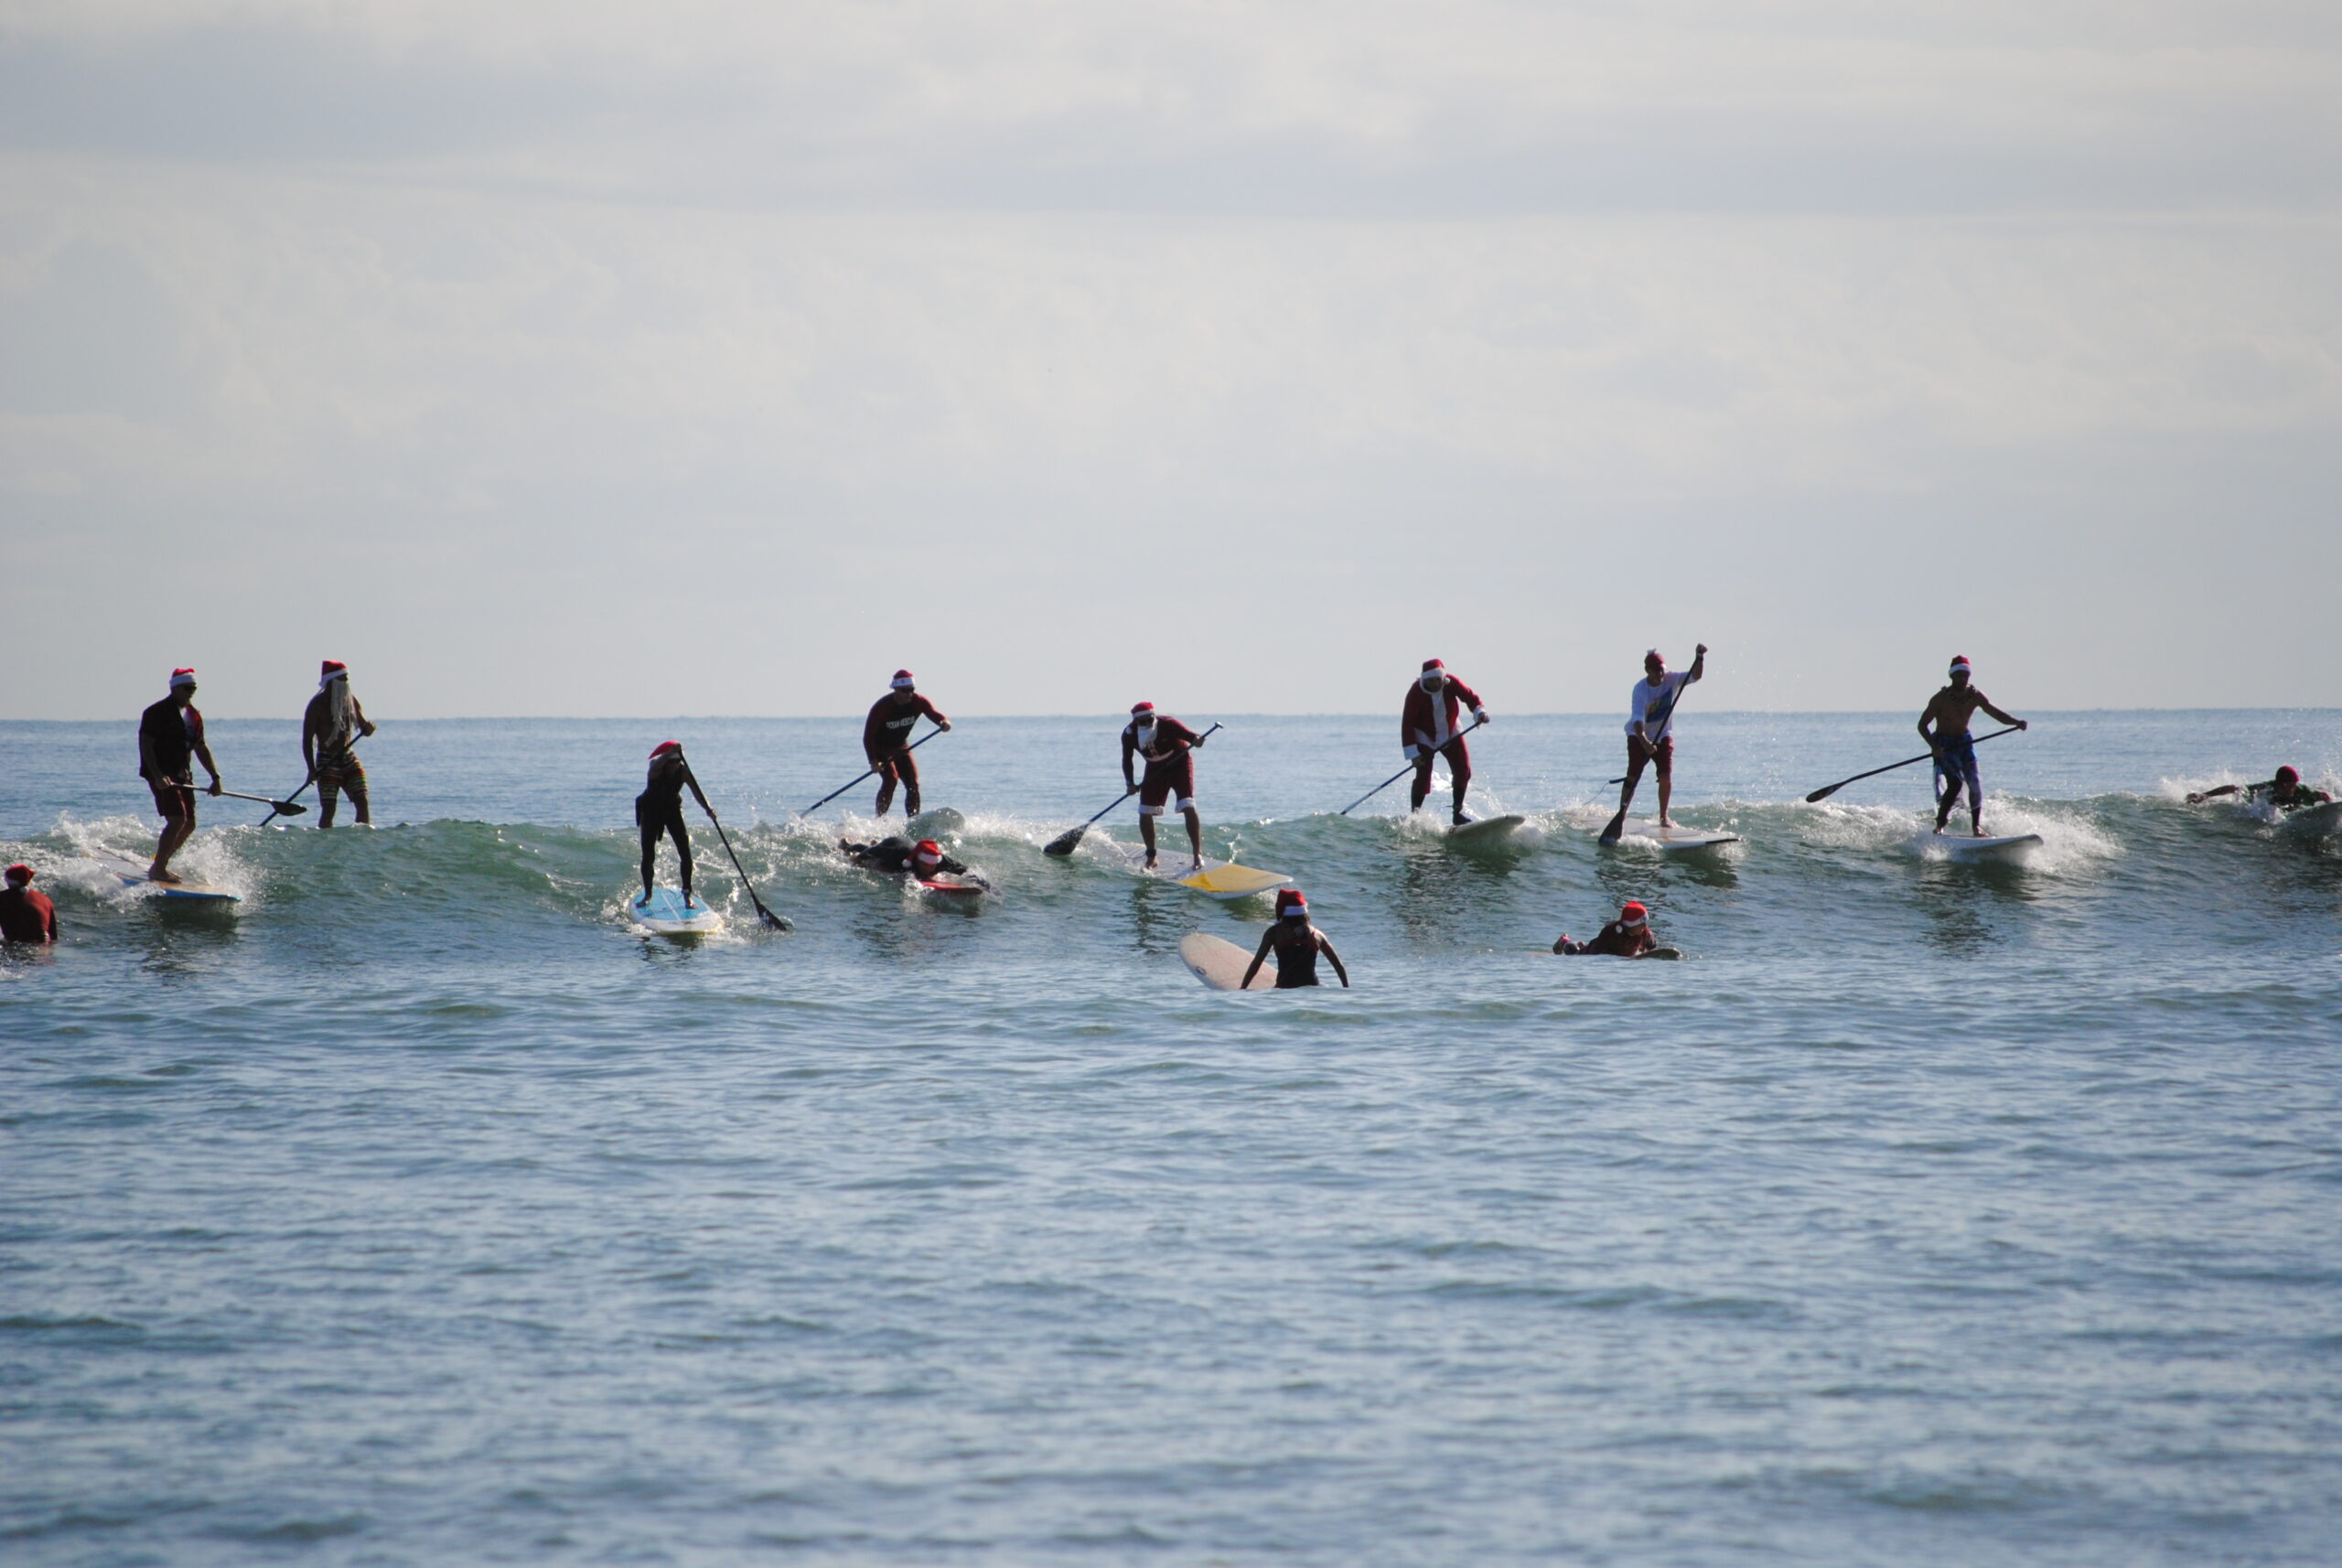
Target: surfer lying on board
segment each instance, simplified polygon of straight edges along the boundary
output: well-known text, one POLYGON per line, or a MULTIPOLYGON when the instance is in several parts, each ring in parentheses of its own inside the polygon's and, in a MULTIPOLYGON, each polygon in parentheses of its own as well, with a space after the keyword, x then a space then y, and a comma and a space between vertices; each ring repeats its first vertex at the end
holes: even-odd
POLYGON ((1971 664, 1964 656, 1955 656, 1949 668, 1950 683, 1931 697, 1916 727, 1934 754, 1934 774, 1939 782, 1935 832, 1941 834, 1963 787, 1967 791, 1973 835, 1981 837, 1982 794, 1973 742, 1968 731, 1975 711, 1981 709, 1999 723, 2025 731, 2029 725, 2002 711, 1971 684, 1971 664))
POLYGON ((891 835, 875 843, 865 843, 840 839, 839 850, 857 866, 887 874, 914 875, 924 882, 944 874, 966 877, 972 883, 988 887, 990 884, 965 864, 944 853, 933 839, 920 840, 916 844, 902 835, 891 835))
POLYGON ((888 812, 898 783, 902 785, 907 819, 919 815, 921 796, 917 764, 910 748, 911 730, 922 716, 933 721, 939 731, 950 730, 951 722, 924 696, 917 693, 912 672, 901 668, 891 678, 889 693, 873 704, 866 718, 863 740, 866 760, 880 780, 874 814, 882 818, 888 812))
POLYGON ((672 740, 661 743, 650 755, 646 788, 634 803, 640 834, 642 896, 637 906, 648 905, 651 895, 658 846, 662 834, 671 837, 679 855, 681 889, 686 909, 693 905, 693 861, 681 804, 682 791, 686 786, 713 821, 715 816, 688 764, 680 743, 672 740))
POLYGON ((2310 806, 2329 803, 2334 799, 2328 792, 2303 786, 2299 771, 2290 765, 2280 766, 2272 780, 2244 786, 2222 785, 2199 792, 2190 792, 2186 798, 2189 804, 2199 804, 2211 799, 2242 793, 2252 804, 2266 802, 2285 812, 2310 806))
POLYGON ((1140 795, 1139 817, 1147 869, 1157 866, 1157 843, 1155 820, 1174 799, 1186 822, 1195 869, 1202 869, 1199 816, 1196 808, 1192 749, 1204 744, 1204 737, 1174 717, 1158 714, 1153 703, 1142 701, 1132 707, 1132 718, 1121 736, 1121 763, 1127 792, 1140 795), (1146 764, 1143 779, 1134 770, 1134 758, 1144 758, 1146 764))
POLYGON ((306 707, 301 745, 307 778, 317 785, 320 804, 319 829, 329 829, 333 824, 340 791, 347 790, 359 825, 371 825, 365 772, 354 751, 355 739, 374 734, 377 726, 368 720, 350 690, 347 667, 341 660, 322 660, 318 689, 306 707))
POLYGON ((54 904, 44 895, 32 889, 30 884, 36 874, 30 865, 19 863, 5 868, 5 889, 0 889, 0 940, 48 945, 58 940, 54 904))
POLYGON ((1411 810, 1420 810, 1431 790, 1434 758, 1444 757, 1451 768, 1453 822, 1459 826, 1471 821, 1464 810, 1471 772, 1468 746, 1460 730, 1461 710, 1468 705, 1478 724, 1489 723, 1489 715, 1477 693, 1446 671, 1441 659, 1425 660, 1416 682, 1410 686, 1402 703, 1402 737, 1404 757, 1415 763, 1416 772, 1411 789, 1411 810))
POLYGON ((1277 897, 1278 918, 1264 935, 1237 989, 1248 990, 1264 961, 1273 953, 1277 963, 1276 989, 1320 986, 1316 965, 1321 951, 1332 964, 1344 988, 1349 988, 1346 967, 1327 938, 1310 923, 1305 897, 1296 888, 1281 889, 1277 897))
POLYGON ((1628 773, 1623 782, 1619 810, 1621 820, 1630 807, 1645 766, 1655 765, 1659 800, 1659 824, 1663 828, 1671 825, 1673 713, 1684 687, 1703 678, 1706 644, 1696 645, 1694 661, 1686 672, 1669 674, 1663 657, 1656 648, 1646 650, 1644 679, 1636 683, 1630 694, 1630 715, 1626 726, 1628 740, 1628 773))
POLYGON ((167 696, 143 710, 139 726, 140 776, 147 781, 164 824, 148 874, 152 881, 175 884, 183 880, 168 871, 169 860, 195 832, 198 822, 190 758, 199 759, 210 777, 209 794, 220 796, 224 783, 205 741, 203 717, 192 704, 198 683, 192 668, 178 668, 171 673, 167 696))
POLYGON ((1581 944, 1563 933, 1552 950, 1555 954, 1574 955, 1615 956, 1630 959, 1642 957, 1658 947, 1645 907, 1638 901, 1628 901, 1622 908, 1618 918, 1605 925, 1594 939, 1581 944))

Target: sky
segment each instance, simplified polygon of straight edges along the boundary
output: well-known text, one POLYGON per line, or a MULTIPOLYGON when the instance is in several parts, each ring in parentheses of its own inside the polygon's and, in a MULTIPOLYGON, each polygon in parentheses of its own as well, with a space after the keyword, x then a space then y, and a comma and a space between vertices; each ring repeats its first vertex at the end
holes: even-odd
POLYGON ((343 659, 374 717, 859 713, 903 664, 953 714, 1394 710, 1422 659, 1441 656, 1501 714, 1621 708, 1648 645, 1681 664, 1705 639, 1715 708, 1917 711, 1957 652, 2008 708, 2331 705, 2342 487, 2342 6, 2228 1, 1339 5, 517 0, 0 0, 0 718, 131 717, 191 663, 214 716, 297 715, 324 658, 343 659))

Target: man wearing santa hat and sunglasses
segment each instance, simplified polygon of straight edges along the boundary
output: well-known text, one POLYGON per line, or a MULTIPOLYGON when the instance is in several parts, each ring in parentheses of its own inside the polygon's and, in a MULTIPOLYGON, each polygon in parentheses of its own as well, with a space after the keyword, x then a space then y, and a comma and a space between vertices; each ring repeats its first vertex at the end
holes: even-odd
POLYGON ((192 704, 198 682, 193 668, 178 668, 171 673, 167 696, 143 710, 139 726, 140 776, 147 781, 164 824, 148 874, 152 881, 175 884, 183 880, 168 870, 170 860, 197 830, 197 818, 191 761, 199 759, 211 778, 208 792, 216 797, 223 792, 223 780, 206 743, 203 716, 192 704))
POLYGON ((1955 656, 1949 668, 1949 682, 1931 697, 1916 726, 1934 755, 1933 773, 1938 783, 1938 805, 1934 832, 1940 835, 1964 787, 1968 796, 1972 832, 1981 838, 1982 789, 1972 739, 1969 732, 1973 714, 1980 709, 2003 725, 2026 730, 2029 724, 2002 711, 1971 684, 1971 662, 1963 656, 1955 656))
POLYGON ((339 792, 347 790, 359 825, 371 825, 370 803, 365 772, 353 749, 357 738, 372 736, 376 729, 351 692, 347 665, 340 660, 322 660, 318 689, 306 708, 301 747, 308 779, 317 785, 320 806, 318 828, 329 829, 334 823, 339 792))
POLYGON ((1157 865, 1155 818, 1174 800, 1185 818, 1195 869, 1202 869, 1199 816, 1195 802, 1193 749, 1203 745, 1206 737, 1173 717, 1158 714, 1153 703, 1142 701, 1132 707, 1131 721, 1121 734, 1121 760, 1127 793, 1140 794, 1139 816, 1147 869, 1157 865), (1141 758, 1146 763, 1143 778, 1133 765, 1141 758))
POLYGON ((1477 726, 1490 723, 1490 716, 1477 693, 1446 671, 1441 659, 1424 660, 1416 681, 1410 685, 1402 704, 1402 735, 1403 755, 1416 765, 1411 790, 1411 810, 1420 810, 1431 790, 1434 760, 1444 756, 1451 769, 1452 822, 1459 826, 1471 821, 1464 808, 1471 775, 1469 750, 1461 724, 1462 712, 1468 707, 1477 726))

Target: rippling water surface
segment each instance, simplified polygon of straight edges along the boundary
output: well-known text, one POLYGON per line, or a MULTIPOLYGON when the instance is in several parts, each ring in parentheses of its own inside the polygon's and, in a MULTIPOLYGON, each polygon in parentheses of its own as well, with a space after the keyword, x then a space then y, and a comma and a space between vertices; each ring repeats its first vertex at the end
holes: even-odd
MULTIPOLYGON (((1511 847, 1464 854, 1388 796, 1348 821, 1327 814, 1399 764, 1388 719, 1233 719, 1199 758, 1212 846, 1296 877, 1358 984, 1295 997, 1206 993, 1176 958, 1190 930, 1256 941, 1266 907, 1209 902, 1094 851, 1053 862, 1037 846, 1115 794, 1114 720, 972 720, 921 751, 929 800, 968 814, 957 850, 1001 886, 974 911, 929 908, 831 855, 842 808, 790 820, 857 767, 854 725, 833 721, 392 723, 366 748, 382 827, 370 833, 253 830, 263 810, 209 800, 188 868, 244 894, 233 913, 170 908, 113 887, 78 850, 151 844, 130 725, 0 724, 0 854, 38 863, 68 930, 61 950, 0 963, 0 1560, 42 1564, 317 1563, 2333 1563, 2342 1534, 2342 845, 2179 796, 2291 760, 2334 784, 2342 713, 2055 714, 1981 751, 1995 827, 2045 836, 2031 865, 1962 867, 1929 856, 1918 769, 1804 806, 1807 789, 1917 750, 1907 716, 1698 715, 1685 705, 1681 814, 1746 841, 1707 865, 1594 848, 1621 744, 1615 718, 1505 718, 1477 741, 1479 807, 1531 815, 1511 847), (702 880, 734 931, 686 948, 622 929, 642 754, 681 736, 787 936, 761 934, 704 823, 702 880), (1649 902, 1681 964, 1553 959, 1560 929, 1587 935, 1624 896, 1649 902)), ((215 723, 230 785, 271 793, 300 777, 291 724, 215 723)))

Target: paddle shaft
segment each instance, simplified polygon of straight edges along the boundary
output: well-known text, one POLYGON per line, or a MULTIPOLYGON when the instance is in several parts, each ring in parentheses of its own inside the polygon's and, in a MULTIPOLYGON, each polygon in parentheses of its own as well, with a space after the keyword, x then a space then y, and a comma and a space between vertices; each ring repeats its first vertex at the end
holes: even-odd
MULTIPOLYGON (((1090 827, 1094 825, 1135 792, 1136 787, 1126 789, 1083 823, 1053 840, 1044 847, 1044 854, 1061 856, 1071 854, 1090 827)), ((1220 729, 1222 725, 1216 722, 1198 737, 1198 744, 1220 729)))
POLYGON ((722 823, 711 807, 708 813, 731 860, 761 919, 771 929, 786 931, 791 929, 790 923, 783 918, 775 915, 764 905, 735 852, 722 823))
MULTIPOLYGON (((1338 815, 1346 816, 1409 773, 1417 770, 1419 761, 1411 760, 1406 767, 1378 785, 1340 811, 1338 815)), ((1474 723, 1456 734, 1454 739, 1460 739, 1482 726, 1485 721, 1476 719, 1474 723)))
POLYGON ((287 814, 296 814, 306 809, 298 807, 289 799, 281 800, 267 797, 223 789, 217 791, 220 796, 272 805, 272 816, 281 813, 287 814))
MULTIPOLYGON (((877 773, 877 767, 874 766, 797 814, 801 816, 810 814, 877 773)), ((906 747, 906 751, 914 750, 945 731, 937 727, 906 747)))
MULTIPOLYGON (((1804 799, 1807 803, 1816 803, 1853 782, 1924 761, 1933 760, 1939 753, 1933 751, 1855 775, 1809 793, 1804 799)), ((1970 744, 1976 744, 2017 732, 2021 726, 2012 726, 1982 736, 1970 737, 1970 744)))

